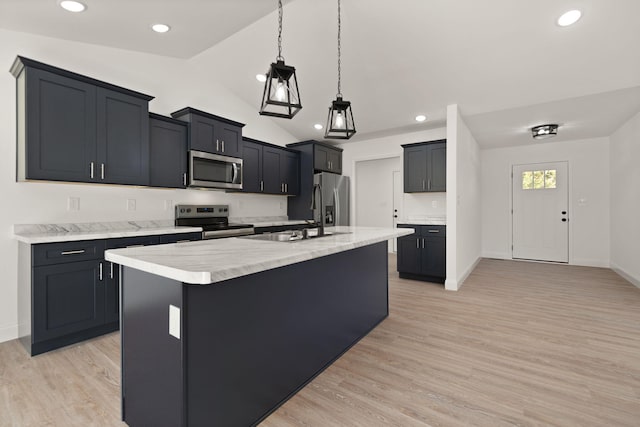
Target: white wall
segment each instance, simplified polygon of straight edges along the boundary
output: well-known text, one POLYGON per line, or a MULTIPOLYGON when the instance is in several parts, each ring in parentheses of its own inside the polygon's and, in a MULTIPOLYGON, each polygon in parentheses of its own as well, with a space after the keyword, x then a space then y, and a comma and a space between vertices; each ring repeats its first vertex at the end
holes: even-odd
MULTIPOLYGON (((356 162, 367 160, 381 159, 398 157, 403 158, 402 144, 407 144, 442 139, 446 138, 446 127, 438 128, 367 140, 345 143, 340 146, 343 150, 343 174, 351 177, 351 194, 355 194, 356 187, 355 166, 356 162)), ((446 197, 444 193, 403 194, 402 201, 403 218, 399 218, 400 222, 406 222, 413 216, 435 215, 446 216, 446 197)), ((350 223, 355 223, 356 206, 355 197, 351 197, 351 214, 350 223)), ((400 172, 403 173, 402 162, 400 172)))
POLYGON ((458 290, 479 261, 481 254, 481 219, 480 178, 481 174, 479 145, 464 122, 459 110, 456 104, 447 106, 447 252, 447 275, 445 283, 445 290, 458 290))
POLYGON ((610 138, 610 159, 611 179, 610 186, 611 208, 611 244, 610 263, 612 268, 640 288, 640 223, 638 219, 640 215, 640 113, 638 113, 613 134, 610 138))
POLYGON ((511 165, 544 162, 569 161, 569 264, 605 267, 609 267, 609 200, 610 185, 609 160, 609 138, 594 138, 590 139, 555 143, 552 139, 545 143, 532 141, 530 146, 481 150, 482 168, 482 257, 510 259, 512 238, 511 225, 511 165))
POLYGON ((17 337, 17 242, 11 238, 12 225, 18 223, 81 222, 150 219, 173 219, 173 210, 164 208, 166 199, 176 203, 229 203, 233 216, 286 215, 286 197, 276 196, 246 195, 227 194, 220 191, 150 189, 116 186, 23 182, 15 183, 16 144, 15 79, 8 71, 16 56, 20 55, 157 97, 150 104, 150 111, 166 115, 185 106, 191 106, 247 124, 243 130, 244 135, 282 145, 296 141, 291 135, 256 113, 258 105, 250 105, 240 100, 223 87, 217 85, 207 70, 189 61, 169 58, 0 30, 0 127, 0 194, 2 198, 0 213, 0 258, 5 266, 3 280, 0 286, 0 342, 17 337), (68 197, 80 197, 80 210, 72 213, 66 210, 68 197), (127 198, 137 199, 137 211, 130 212, 125 210, 127 198))

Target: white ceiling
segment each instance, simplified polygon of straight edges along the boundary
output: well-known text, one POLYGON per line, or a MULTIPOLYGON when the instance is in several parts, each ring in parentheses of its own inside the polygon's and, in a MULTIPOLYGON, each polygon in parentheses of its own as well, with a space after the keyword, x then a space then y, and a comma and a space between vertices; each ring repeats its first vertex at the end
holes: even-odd
MULTIPOLYGON (((637 46, 640 36, 640 0, 561 0, 401 0, 342 0, 342 93, 352 104, 358 132, 351 141, 443 125, 448 104, 457 103, 477 140, 484 147, 529 144, 528 127, 545 122, 561 123, 558 140, 607 136, 640 109, 640 56, 637 46), (559 28, 554 22, 561 13, 574 7, 583 10, 583 18, 573 27, 559 28), (430 119, 421 124, 414 121, 415 114, 426 114, 430 119)), ((183 58, 199 67, 207 67, 231 90, 258 110, 262 89, 254 74, 264 73, 276 56, 277 4, 276 0, 108 0, 85 0, 89 9, 83 14, 71 14, 59 8, 56 0, 0 0, 0 27, 15 30, 183 58), (147 28, 159 20, 172 26, 172 32, 158 36, 147 28)), ((292 120, 269 118, 300 139, 322 139, 323 132, 313 129, 313 123, 325 123, 328 107, 336 92, 336 0, 289 0, 284 6, 283 56, 288 64, 296 67, 304 109, 292 120)))

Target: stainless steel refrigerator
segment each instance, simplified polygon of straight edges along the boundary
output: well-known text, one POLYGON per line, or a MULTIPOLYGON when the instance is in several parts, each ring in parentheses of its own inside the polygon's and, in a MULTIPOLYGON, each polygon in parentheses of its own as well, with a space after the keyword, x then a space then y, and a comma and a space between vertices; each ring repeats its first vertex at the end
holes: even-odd
POLYGON ((349 195, 349 177, 332 173, 322 172, 314 175, 314 196, 316 200, 314 211, 314 219, 319 221, 321 217, 325 227, 349 225, 349 206, 350 202, 349 195), (320 201, 320 193, 322 201, 320 201))

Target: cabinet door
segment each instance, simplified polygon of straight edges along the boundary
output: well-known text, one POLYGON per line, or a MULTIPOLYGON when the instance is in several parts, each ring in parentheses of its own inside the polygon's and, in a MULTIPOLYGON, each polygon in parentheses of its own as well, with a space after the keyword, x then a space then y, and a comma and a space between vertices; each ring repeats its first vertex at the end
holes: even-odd
POLYGON ((404 192, 406 193, 427 191, 426 171, 427 163, 427 146, 418 146, 412 147, 404 148, 404 192))
POLYGON ((247 141, 243 141, 243 169, 242 174, 243 192, 258 193, 263 191, 262 183, 263 175, 263 147, 264 146, 247 141))
POLYGON ((421 274, 421 257, 422 253, 421 246, 421 238, 414 235, 399 237, 397 240, 397 268, 398 272, 416 274, 421 274))
POLYGON ((329 171, 340 174, 342 173, 342 152, 338 150, 328 150, 329 171))
POLYGON ((314 169, 322 171, 329 171, 328 164, 329 166, 329 150, 326 148, 321 146, 315 145, 314 148, 314 169))
POLYGON ((285 151, 283 154, 283 161, 284 169, 281 174, 286 185, 285 189, 287 194, 291 195, 295 195, 299 194, 300 189, 299 178, 299 157, 297 154, 285 151))
POLYGON ((422 263, 421 268, 424 275, 446 278, 446 238, 441 236, 428 236, 423 237, 424 241, 424 248, 422 258, 422 263))
POLYGON ((105 306, 104 283, 100 276, 101 266, 104 267, 104 263, 95 260, 37 267, 33 268, 32 288, 33 292, 33 338, 34 342, 42 341, 77 332, 104 324, 105 316, 105 306))
POLYGON ((220 131, 218 138, 220 141, 220 152, 226 156, 237 157, 242 157, 242 129, 236 126, 230 125, 222 122, 218 127, 220 131))
POLYGON ((429 144, 429 152, 427 169, 428 173, 428 190, 432 192, 446 192, 446 143, 429 144))
POLYGON ((221 123, 208 118, 192 114, 191 117, 190 149, 213 153, 220 153, 221 149, 219 137, 222 131, 218 129, 221 123))
POLYGON ((271 194, 283 194, 284 192, 283 182, 280 177, 281 165, 281 156, 282 150, 265 146, 263 149, 263 172, 264 192, 271 194))
POLYGON ((91 182, 91 164, 96 162, 96 88, 91 85, 44 71, 28 68, 25 93, 18 93, 18 103, 27 101, 24 112, 18 111, 19 118, 24 114, 26 138, 26 164, 25 179, 32 179, 91 182))
POLYGON ((150 186, 169 188, 186 188, 187 160, 187 126, 167 122, 162 120, 151 118, 149 135, 150 141, 150 160, 149 164, 150 172, 150 186))
POLYGON ((98 159, 99 167, 97 173, 100 182, 120 184, 143 185, 149 185, 149 126, 148 101, 102 88, 97 88, 97 125, 98 159))

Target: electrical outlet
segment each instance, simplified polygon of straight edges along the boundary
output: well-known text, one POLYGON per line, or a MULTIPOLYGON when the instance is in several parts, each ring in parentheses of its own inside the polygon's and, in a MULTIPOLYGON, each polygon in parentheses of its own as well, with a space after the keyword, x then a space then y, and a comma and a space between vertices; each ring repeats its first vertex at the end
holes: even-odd
POLYGON ((431 203, 432 208, 437 208, 438 206, 438 204, 436 200, 433 200, 431 203))
POLYGON ((126 205, 127 211, 135 211, 136 209, 136 199, 127 199, 127 203, 126 205))
POLYGON ((80 209, 80 199, 77 197, 69 197, 68 199, 68 203, 67 210, 70 211, 79 211, 80 209))
POLYGON ((173 201, 169 199, 168 199, 164 201, 164 210, 168 211, 173 209, 173 201))

